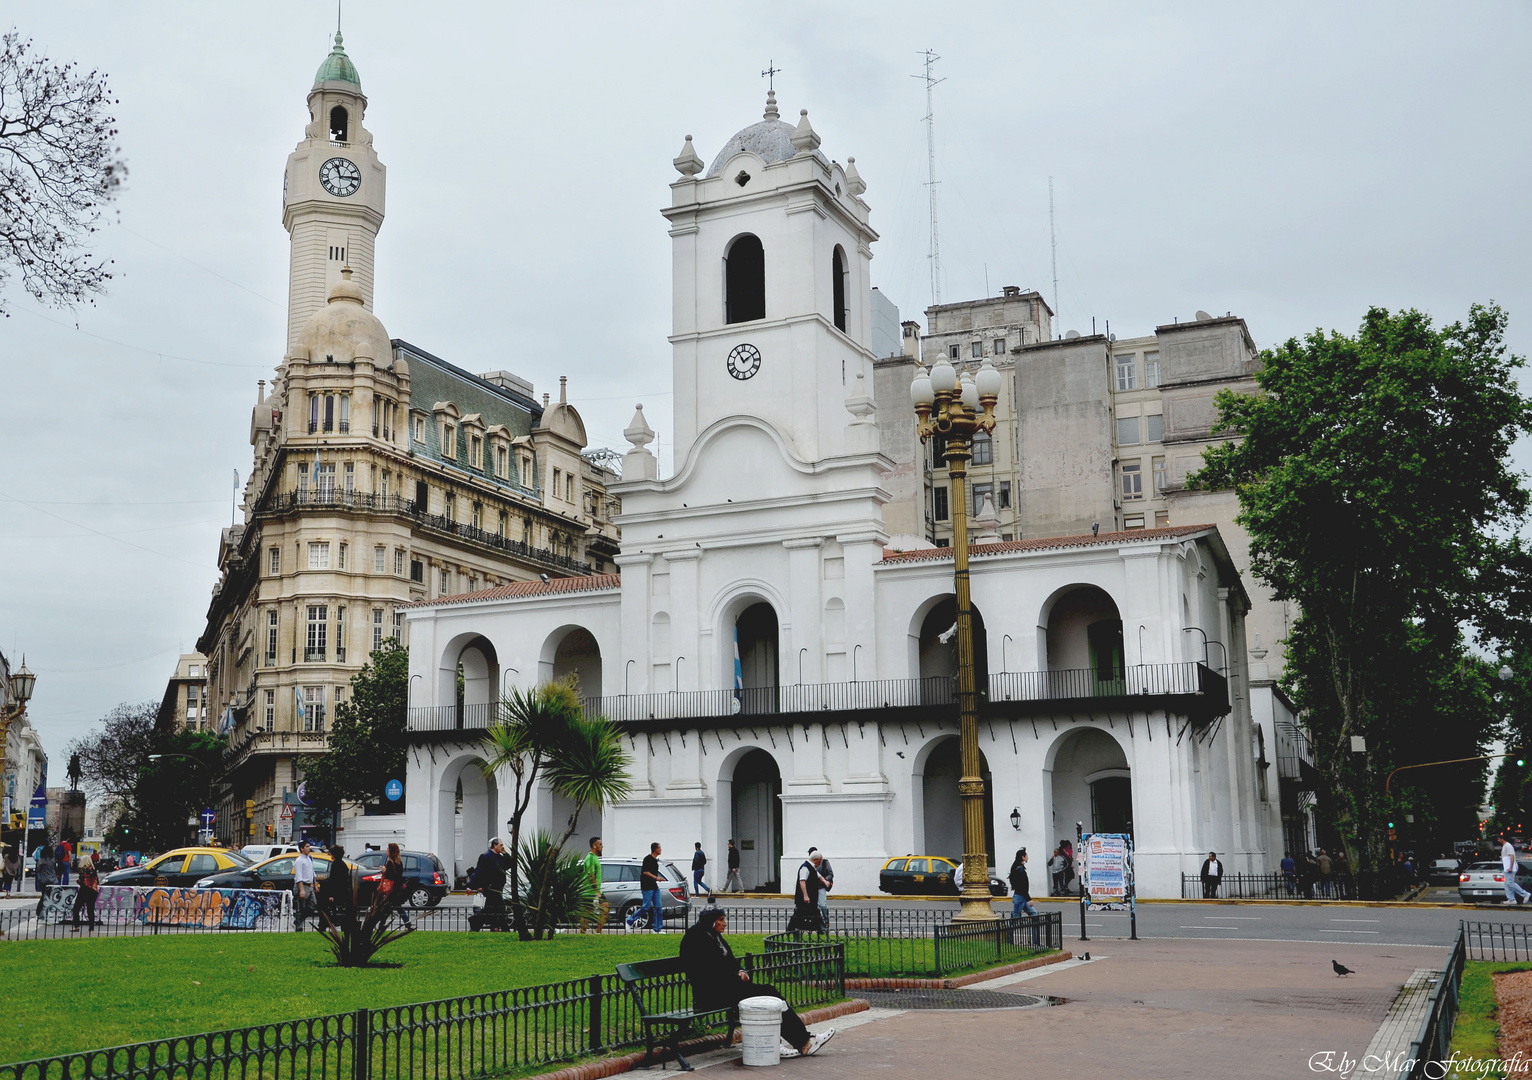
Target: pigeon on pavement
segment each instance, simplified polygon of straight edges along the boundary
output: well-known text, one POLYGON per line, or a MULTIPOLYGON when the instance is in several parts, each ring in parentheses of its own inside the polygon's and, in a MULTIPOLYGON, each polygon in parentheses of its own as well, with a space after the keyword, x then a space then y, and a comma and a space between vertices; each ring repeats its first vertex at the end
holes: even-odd
POLYGON ((1353 973, 1353 970, 1332 959, 1332 967, 1338 976, 1346 976, 1353 973))

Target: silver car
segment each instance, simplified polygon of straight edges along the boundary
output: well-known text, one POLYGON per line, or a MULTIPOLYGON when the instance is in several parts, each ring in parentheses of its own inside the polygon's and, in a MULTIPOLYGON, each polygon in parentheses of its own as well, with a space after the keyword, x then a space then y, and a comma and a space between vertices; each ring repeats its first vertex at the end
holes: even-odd
MULTIPOLYGON (((1501 902, 1505 901, 1504 873, 1500 860, 1472 862, 1460 872, 1458 886, 1461 900, 1466 903, 1501 902)), ((1518 858, 1517 883, 1532 892, 1532 861, 1518 858)))
MULTIPOLYGON (((602 897, 610 906, 612 918, 621 923, 641 906, 641 858, 616 858, 602 857, 602 897)), ((677 918, 685 921, 690 908, 687 879, 672 862, 661 862, 660 867, 665 880, 660 889, 662 913, 667 920, 677 918)))

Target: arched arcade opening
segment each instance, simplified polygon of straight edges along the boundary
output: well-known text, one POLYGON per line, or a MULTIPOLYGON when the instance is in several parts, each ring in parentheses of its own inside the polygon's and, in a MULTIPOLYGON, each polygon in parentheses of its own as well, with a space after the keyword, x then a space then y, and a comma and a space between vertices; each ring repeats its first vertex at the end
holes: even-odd
POLYGON ((489 840, 500 833, 497 822, 499 809, 498 788, 494 779, 483 771, 484 759, 474 755, 465 755, 454 760, 442 771, 435 794, 437 802, 435 852, 452 865, 454 882, 476 863, 479 854, 488 849, 489 840))
POLYGON ((1055 752, 1051 774, 1053 835, 1049 839, 1050 846, 1062 839, 1073 840, 1077 821, 1085 832, 1133 833, 1133 804, 1130 767, 1121 745, 1111 734, 1095 728, 1082 728, 1062 736, 1055 752))
POLYGON ((759 748, 751 748, 735 762, 731 775, 720 779, 720 788, 728 786, 727 804, 730 810, 728 838, 734 839, 740 854, 740 874, 746 891, 780 892, 780 863, 782 852, 782 780, 778 764, 771 754, 759 748))
MULTIPOLYGON (((961 863, 964 853, 962 808, 958 785, 962 775, 959 736, 952 735, 935 742, 917 768, 916 782, 922 798, 918 840, 924 838, 917 854, 939 855, 961 863)), ((986 852, 990 866, 996 865, 994 821, 994 785, 986 757, 980 752, 980 774, 985 784, 984 816, 986 852)))

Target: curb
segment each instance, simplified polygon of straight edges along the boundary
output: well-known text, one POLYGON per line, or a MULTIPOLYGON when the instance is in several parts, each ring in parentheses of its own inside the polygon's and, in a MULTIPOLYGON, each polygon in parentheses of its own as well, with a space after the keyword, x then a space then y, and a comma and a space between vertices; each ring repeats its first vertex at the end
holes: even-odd
MULTIPOLYGON (((622 1055, 604 1058, 576 1066, 571 1066, 538 1075, 538 1080, 596 1080, 628 1072, 638 1067, 645 1059, 645 1052, 638 1051, 622 1055)), ((801 1013, 800 1017, 807 1026, 870 1009, 869 1002, 859 999, 851 1000, 801 1013)), ((689 1054, 722 1046, 724 1035, 708 1035, 681 1043, 684 1052, 689 1054)), ((656 1060, 662 1063, 669 1060, 668 1056, 657 1056, 656 1060)))
POLYGON ((1019 972, 1062 962, 1073 958, 1073 954, 1067 949, 1058 953, 1001 966, 949 979, 921 978, 847 978, 846 983, 847 990, 957 989, 1019 972))

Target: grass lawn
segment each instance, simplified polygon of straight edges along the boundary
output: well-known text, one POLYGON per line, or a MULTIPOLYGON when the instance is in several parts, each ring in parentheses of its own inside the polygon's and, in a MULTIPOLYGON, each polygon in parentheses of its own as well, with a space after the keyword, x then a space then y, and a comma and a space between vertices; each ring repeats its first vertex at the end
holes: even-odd
MULTIPOLYGON (((547 983, 613 971, 617 963, 675 955, 680 943, 676 935, 564 935, 552 941, 522 942, 506 934, 416 933, 382 950, 377 960, 397 967, 338 969, 320 934, 191 935, 9 942, 0 947, 0 985, 4 985, 6 1006, 0 1021, 0 1062, 24 1060, 58 1053, 371 1007, 424 1001, 547 983)), ((729 935, 737 954, 764 951, 761 936, 729 935)))
MULTIPOLYGON (((1460 1009, 1453 1032, 1452 1050, 1465 1058, 1498 1059, 1497 1038, 1499 1030, 1493 976, 1497 974, 1532 970, 1532 965, 1500 962, 1470 962, 1465 965, 1461 987, 1460 1009)), ((1489 1073, 1473 1073, 1485 1080, 1503 1080, 1501 1072, 1496 1070, 1489 1073)))

